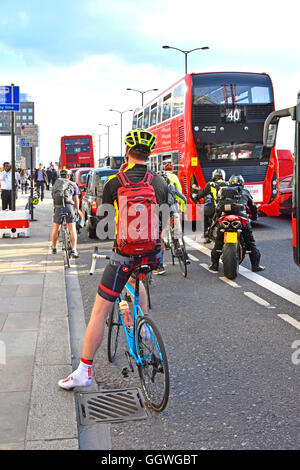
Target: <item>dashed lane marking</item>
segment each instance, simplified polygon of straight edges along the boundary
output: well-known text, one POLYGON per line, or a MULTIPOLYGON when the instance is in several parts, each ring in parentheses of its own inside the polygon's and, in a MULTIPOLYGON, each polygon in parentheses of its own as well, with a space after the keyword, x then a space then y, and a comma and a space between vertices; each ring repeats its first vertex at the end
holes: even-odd
POLYGON ((246 296, 254 301, 259 304, 270 309, 272 309, 277 308, 273 306, 268 302, 263 299, 255 294, 251 292, 244 292, 244 296, 245 294, 246 296))
MULTIPOLYGON (((239 269, 239 273, 243 276, 261 286, 273 293, 293 304, 300 307, 300 295, 297 294, 262 276, 252 272, 248 269, 240 265, 239 269)), ((200 251, 209 257, 211 250, 198 243, 186 236, 185 236, 185 241, 194 249, 200 251)))
POLYGON ((236 282, 225 277, 219 277, 219 279, 231 286, 235 288, 240 288, 240 287, 236 282))
POLYGON ((207 264, 201 263, 200 262, 200 266, 201 266, 205 269, 209 271, 210 273, 214 274, 218 274, 218 273, 217 271, 213 271, 209 270, 209 266, 207 264))
POLYGON ((279 317, 293 326, 297 329, 300 330, 300 322, 298 321, 286 314, 279 314, 278 317, 279 317))
POLYGON ((198 261, 200 260, 198 258, 191 254, 189 254, 189 258, 193 261, 199 262, 198 261))

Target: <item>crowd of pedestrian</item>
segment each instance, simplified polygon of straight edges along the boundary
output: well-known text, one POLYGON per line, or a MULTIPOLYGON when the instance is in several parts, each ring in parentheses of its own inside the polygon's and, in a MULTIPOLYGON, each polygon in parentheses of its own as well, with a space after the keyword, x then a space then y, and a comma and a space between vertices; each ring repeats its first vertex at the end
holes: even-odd
MULTIPOLYGON (((15 173, 15 191, 16 199, 18 196, 18 190, 20 190, 22 194, 28 194, 31 184, 31 180, 33 180, 33 185, 43 202, 45 189, 50 190, 50 186, 53 186, 58 176, 57 171, 52 163, 46 168, 41 162, 38 168, 34 168, 32 176, 30 168, 16 168, 15 173)), ((12 190, 11 165, 8 161, 0 165, 0 187, 2 206, 2 210, 11 209, 12 190)))

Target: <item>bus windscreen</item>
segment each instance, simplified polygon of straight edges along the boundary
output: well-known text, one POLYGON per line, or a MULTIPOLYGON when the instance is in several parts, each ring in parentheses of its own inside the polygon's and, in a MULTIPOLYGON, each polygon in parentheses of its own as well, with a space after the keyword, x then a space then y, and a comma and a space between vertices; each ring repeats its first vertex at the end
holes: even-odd
POLYGON ((267 75, 256 74, 228 73, 217 73, 213 74, 201 74, 193 75, 193 105, 247 105, 268 104, 273 102, 273 94, 270 79, 267 75))

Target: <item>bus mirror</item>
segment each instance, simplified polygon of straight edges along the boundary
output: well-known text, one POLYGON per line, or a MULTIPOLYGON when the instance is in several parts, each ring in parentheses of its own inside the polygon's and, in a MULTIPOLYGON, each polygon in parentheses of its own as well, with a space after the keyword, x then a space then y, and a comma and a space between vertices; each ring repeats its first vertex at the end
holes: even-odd
POLYGON ((264 125, 263 138, 263 145, 271 149, 275 144, 278 127, 278 125, 280 118, 289 116, 293 118, 295 115, 295 107, 291 108, 287 108, 280 110, 272 112, 267 118, 264 125))

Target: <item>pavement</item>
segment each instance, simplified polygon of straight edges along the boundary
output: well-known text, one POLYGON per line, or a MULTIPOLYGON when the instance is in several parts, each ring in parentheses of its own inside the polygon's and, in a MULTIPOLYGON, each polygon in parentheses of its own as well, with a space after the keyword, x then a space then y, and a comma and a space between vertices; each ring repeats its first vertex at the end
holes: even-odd
MULTIPOLYGON (((44 201, 39 203, 35 211, 35 221, 30 222, 30 237, 13 239, 5 238, 0 239, 0 425, 0 450, 77 450, 79 446, 75 398, 74 394, 60 389, 57 384, 58 380, 72 373, 72 368, 64 262, 61 250, 54 256, 51 252, 52 200, 48 191, 44 201)), ((24 209, 27 197, 21 195, 17 200, 17 209, 24 209)))

